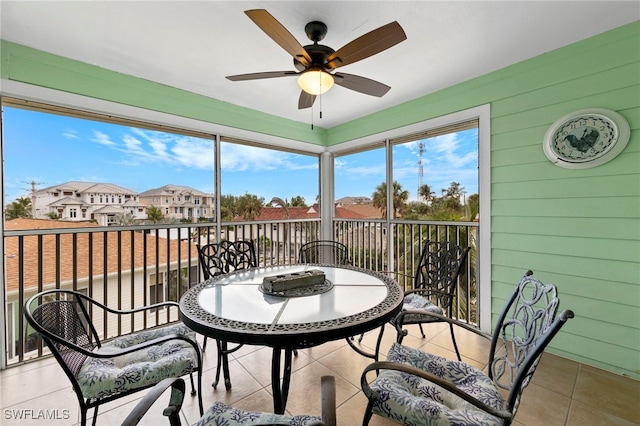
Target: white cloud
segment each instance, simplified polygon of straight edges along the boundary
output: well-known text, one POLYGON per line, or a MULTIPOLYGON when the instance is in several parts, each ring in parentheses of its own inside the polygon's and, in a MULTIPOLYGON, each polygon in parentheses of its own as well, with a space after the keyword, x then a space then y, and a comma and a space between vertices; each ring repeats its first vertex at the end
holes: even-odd
POLYGON ((301 162, 300 160, 307 157, 289 153, 256 147, 227 143, 222 144, 221 159, 221 166, 223 171, 230 172, 236 172, 249 171, 254 172, 279 170, 277 171, 312 170, 318 168, 317 160, 313 157, 308 157, 308 161, 301 162))
POLYGON ((109 146, 116 146, 117 144, 110 139, 109 135, 106 134, 99 131, 95 131, 92 140, 97 143, 102 145, 109 146))
POLYGON ((76 140, 80 139, 80 136, 79 136, 77 131, 72 129, 66 129, 62 134, 63 137, 67 139, 71 139, 76 140))

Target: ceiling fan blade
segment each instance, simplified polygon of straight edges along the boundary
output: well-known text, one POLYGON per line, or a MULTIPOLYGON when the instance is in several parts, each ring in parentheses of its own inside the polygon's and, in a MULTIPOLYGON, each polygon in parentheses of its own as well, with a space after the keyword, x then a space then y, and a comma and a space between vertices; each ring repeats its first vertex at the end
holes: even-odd
POLYGON ((391 87, 377 81, 356 75, 343 73, 334 73, 334 80, 335 84, 358 92, 373 96, 380 97, 384 96, 389 91, 391 87))
POLYGON ((291 33, 268 12, 263 9, 245 10, 245 14, 272 39, 286 51, 305 66, 311 65, 312 59, 303 47, 291 33))
POLYGON ((330 69, 334 69, 366 58, 381 52, 405 40, 407 35, 397 21, 395 21, 378 28, 356 39, 339 49, 328 57, 326 66, 330 69))
POLYGON ((225 77, 232 81, 240 81, 260 79, 274 78, 281 77, 296 76, 300 73, 293 71, 276 71, 272 72, 263 72, 234 75, 225 77))
POLYGON ((304 109, 312 107, 315 101, 316 97, 316 95, 312 95, 302 90, 299 98, 298 109, 304 109))

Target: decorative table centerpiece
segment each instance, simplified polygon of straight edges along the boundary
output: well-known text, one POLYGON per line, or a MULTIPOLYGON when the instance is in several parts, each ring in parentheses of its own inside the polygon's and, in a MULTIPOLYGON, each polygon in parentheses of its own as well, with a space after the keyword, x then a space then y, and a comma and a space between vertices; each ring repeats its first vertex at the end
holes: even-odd
POLYGON ((265 277, 260 287, 261 291, 266 294, 289 297, 310 295, 324 292, 330 289, 333 285, 326 279, 324 271, 316 269, 302 271, 265 277))

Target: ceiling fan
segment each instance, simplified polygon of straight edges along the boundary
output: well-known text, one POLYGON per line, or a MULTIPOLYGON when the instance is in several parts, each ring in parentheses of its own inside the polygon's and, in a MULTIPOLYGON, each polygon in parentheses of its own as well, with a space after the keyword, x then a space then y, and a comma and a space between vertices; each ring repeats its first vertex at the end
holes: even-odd
POLYGON ((364 94, 380 97, 387 93, 391 87, 380 82, 357 75, 335 72, 335 69, 375 55, 405 40, 406 36, 401 26, 395 21, 374 30, 357 38, 336 51, 327 46, 318 44, 326 35, 328 26, 316 20, 305 25, 305 32, 313 44, 302 46, 283 25, 278 22, 270 13, 263 9, 245 10, 246 15, 272 39, 293 57, 294 67, 299 71, 284 71, 262 72, 227 76, 226 78, 233 81, 239 81, 283 77, 298 77, 298 82, 302 90, 299 98, 298 109, 311 108, 317 95, 324 93, 335 84, 364 94))

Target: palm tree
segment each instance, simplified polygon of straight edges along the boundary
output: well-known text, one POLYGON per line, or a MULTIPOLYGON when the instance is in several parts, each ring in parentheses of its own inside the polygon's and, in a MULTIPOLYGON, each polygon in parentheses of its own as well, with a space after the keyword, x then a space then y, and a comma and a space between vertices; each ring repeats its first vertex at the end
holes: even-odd
POLYGON ((163 220, 164 216, 160 208, 152 205, 147 209, 147 219, 152 221, 155 224, 163 220))
MULTIPOLYGON (((284 209, 285 214, 283 218, 288 219, 290 218, 287 201, 282 199, 278 197, 273 197, 269 204, 274 205, 284 209)), ((284 253, 285 258, 287 254, 287 249, 289 245, 288 236, 288 223, 284 223, 283 233, 284 247, 283 245, 284 253)))
POLYGON ((306 202, 303 196, 295 196, 293 197, 292 197, 290 205, 294 207, 306 207, 306 202))
POLYGON ((435 195, 435 194, 436 193, 432 192, 431 188, 428 184, 424 184, 419 187, 418 192, 419 197, 421 198, 428 204, 431 202, 435 195))
POLYGON ((27 217, 32 217, 32 202, 30 197, 19 197, 6 208, 6 214, 7 220, 18 218, 27 217))
POLYGON ((237 206, 238 214, 246 220, 251 221, 255 220, 260 214, 264 203, 264 198, 260 197, 259 199, 255 194, 248 194, 238 197, 236 205, 237 206))
MULTIPOLYGON (((409 192, 407 190, 403 190, 401 185, 397 181, 393 181, 393 205, 394 209, 392 219, 394 219, 399 215, 403 213, 406 207, 409 196, 409 192)), ((377 186, 375 191, 372 195, 372 200, 373 206, 381 210, 384 218, 388 217, 386 209, 387 205, 387 187, 386 182, 383 182, 377 186)))

